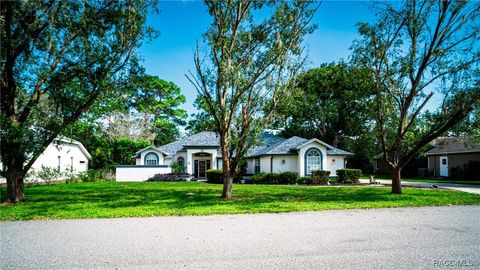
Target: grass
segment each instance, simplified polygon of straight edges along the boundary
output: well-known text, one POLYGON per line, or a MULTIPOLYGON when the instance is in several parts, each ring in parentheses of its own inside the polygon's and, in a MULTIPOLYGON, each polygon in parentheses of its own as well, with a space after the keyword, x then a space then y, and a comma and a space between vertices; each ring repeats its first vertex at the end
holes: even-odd
MULTIPOLYGON (((256 213, 271 213, 297 211, 310 211, 336 209, 397 207, 418 206, 480 204, 480 195, 471 194, 453 191, 420 189, 404 189, 404 195, 396 195, 390 194, 390 188, 360 187, 315 187, 293 186, 243 185, 235 185, 233 190, 234 196, 232 200, 224 200, 219 197, 222 189, 222 185, 206 184, 191 182, 166 182, 132 183, 98 182, 96 183, 59 184, 49 186, 45 185, 25 188, 28 200, 24 203, 5 205, 0 205, 0 220, 62 219, 89 218, 138 217, 172 215, 200 215, 223 214, 256 213)), ((1 187, 1 195, 5 197, 5 187, 1 187)))
MULTIPOLYGON (((422 178, 402 177, 402 181, 413 182, 417 182, 438 183, 448 183, 457 184, 476 185, 480 185, 480 180, 474 179, 442 179, 422 178)), ((391 176, 387 175, 375 175, 375 179, 382 180, 391 180, 391 176)), ((368 175, 363 175, 362 178, 368 179, 371 177, 368 175)))

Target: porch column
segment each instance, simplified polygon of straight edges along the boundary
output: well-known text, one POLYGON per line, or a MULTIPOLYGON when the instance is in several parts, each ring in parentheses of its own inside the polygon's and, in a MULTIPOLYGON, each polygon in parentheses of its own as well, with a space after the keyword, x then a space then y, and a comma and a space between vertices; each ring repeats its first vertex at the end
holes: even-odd
POLYGON ((217 152, 216 150, 214 151, 213 152, 211 156, 212 160, 211 161, 211 168, 216 170, 217 168, 217 152))
POLYGON ((192 153, 191 151, 187 149, 187 159, 186 161, 187 173, 191 175, 193 174, 193 162, 192 153))

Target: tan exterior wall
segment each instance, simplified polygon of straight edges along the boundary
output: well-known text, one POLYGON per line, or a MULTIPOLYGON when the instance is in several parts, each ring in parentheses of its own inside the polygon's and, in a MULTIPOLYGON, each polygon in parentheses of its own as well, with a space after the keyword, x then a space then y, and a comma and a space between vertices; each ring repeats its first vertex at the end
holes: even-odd
POLYGON ((448 158, 448 165, 449 175, 452 168, 454 168, 458 166, 462 168, 462 167, 470 161, 480 161, 480 153, 478 152, 476 153, 470 153, 452 154, 429 156, 428 155, 428 160, 429 170, 433 175, 434 176, 439 176, 440 174, 440 157, 443 156, 447 156, 448 158))

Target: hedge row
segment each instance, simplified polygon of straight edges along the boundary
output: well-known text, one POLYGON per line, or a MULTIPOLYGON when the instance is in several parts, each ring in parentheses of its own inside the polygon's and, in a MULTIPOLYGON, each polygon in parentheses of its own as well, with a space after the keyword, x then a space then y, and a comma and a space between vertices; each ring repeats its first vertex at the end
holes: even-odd
POLYGON ((207 182, 210 183, 222 184, 224 183, 223 178, 223 170, 219 170, 211 169, 212 170, 207 170, 207 182))
POLYGON ((290 184, 295 184, 297 183, 298 175, 296 172, 283 172, 281 173, 263 173, 257 174, 252 177, 253 182, 257 184, 281 184, 285 185, 290 184))
MULTIPOLYGON (((254 184, 280 184, 284 185, 295 184, 303 184, 307 185, 312 184, 319 185, 323 185, 331 183, 359 183, 359 179, 362 173, 362 171, 358 169, 342 169, 336 171, 338 178, 330 178, 330 171, 322 170, 312 171, 312 177, 298 177, 298 173, 294 172, 270 173, 258 173, 251 177, 254 184)), ((207 182, 212 183, 223 184, 223 170, 207 170, 207 182)))

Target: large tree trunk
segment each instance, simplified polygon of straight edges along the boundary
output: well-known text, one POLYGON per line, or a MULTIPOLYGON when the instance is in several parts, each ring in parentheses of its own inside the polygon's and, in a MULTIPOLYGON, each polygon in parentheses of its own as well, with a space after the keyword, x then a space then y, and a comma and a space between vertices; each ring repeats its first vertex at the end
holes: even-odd
POLYGON ((222 195, 221 197, 226 199, 230 199, 232 196, 232 192, 233 178, 234 172, 231 171, 229 154, 228 147, 228 140, 226 132, 222 132, 221 134, 220 132, 220 145, 222 154, 223 172, 223 177, 224 183, 222 195))
POLYGON ((24 189, 24 175, 22 169, 10 169, 10 170, 6 172, 7 184, 7 196, 6 201, 7 203, 11 203, 22 202, 26 200, 25 198, 24 189))
POLYGON ((392 193, 395 194, 402 194, 401 179, 401 168, 400 166, 396 166, 391 169, 392 177, 392 193))

